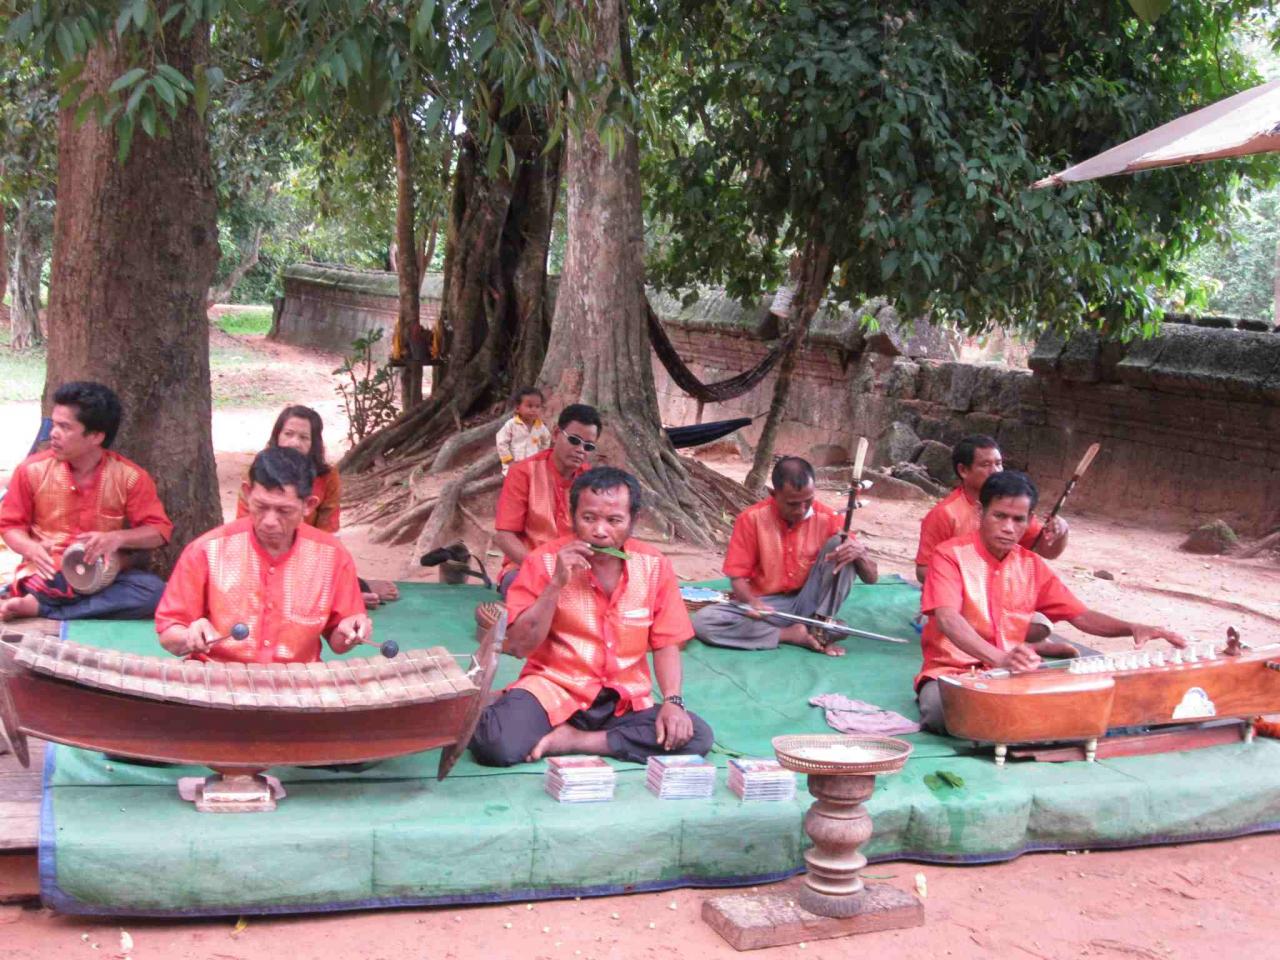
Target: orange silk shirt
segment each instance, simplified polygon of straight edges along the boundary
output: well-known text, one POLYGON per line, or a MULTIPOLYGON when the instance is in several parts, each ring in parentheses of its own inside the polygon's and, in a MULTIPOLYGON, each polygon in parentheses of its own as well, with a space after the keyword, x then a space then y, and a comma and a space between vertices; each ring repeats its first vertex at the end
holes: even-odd
MULTIPOLYGON (((569 502, 569 490, 574 480, 590 468, 585 463, 567 480, 561 477, 553 465, 551 451, 547 450, 512 464, 506 476, 497 502, 495 530, 516 533, 523 544, 531 551, 554 539, 570 534, 573 530, 569 502)), ((502 576, 517 566, 509 560, 504 560, 502 576)))
MULTIPOLYGON (((338 470, 331 468, 328 473, 316 476, 311 494, 319 498, 319 502, 314 510, 304 515, 303 522, 325 532, 336 533, 340 528, 340 508, 341 486, 338 470)), ((243 486, 237 495, 237 519, 248 516, 248 505, 243 486)))
POLYGON ((792 527, 785 525, 772 497, 748 507, 735 521, 722 572, 732 578, 747 578, 753 591, 759 596, 792 593, 801 588, 818 558, 819 551, 830 537, 841 531, 842 516, 816 500, 808 517, 792 527))
MULTIPOLYGON (((922 566, 929 566, 934 549, 944 541, 976 532, 979 527, 979 502, 969 498, 963 487, 957 487, 930 510, 922 520, 919 543, 915 563, 922 566)), ((1043 523, 1032 516, 1020 544, 1029 550, 1043 527, 1043 523)))
MULTIPOLYGON (((1071 620, 1087 609, 1062 582, 1043 559, 1020 546, 1015 546, 1003 560, 997 560, 985 547, 977 533, 947 540, 934 550, 923 590, 921 609, 927 615, 939 608, 956 609, 983 639, 1004 651, 1024 641, 1033 614, 1040 613, 1054 621, 1071 620)), ((917 690, 924 681, 943 675, 958 673, 983 664, 943 636, 936 617, 930 616, 922 636, 923 667, 914 682, 917 690)))
MULTIPOLYGON (((0 504, 0 532, 18 529, 54 544, 50 550, 55 564, 60 564, 65 548, 82 535, 94 532, 111 532, 148 526, 156 529, 167 542, 171 538, 173 527, 158 497, 154 482, 146 471, 128 459, 106 449, 90 484, 87 488, 76 488, 70 465, 57 459, 52 451, 47 450, 28 457, 16 468, 6 494, 0 504)), ((17 571, 18 579, 35 572, 33 565, 23 563, 17 571)))
POLYGON ((155 614, 157 634, 174 625, 186 626, 203 617, 210 621, 220 636, 229 635, 235 623, 245 623, 251 631, 246 641, 229 639, 219 643, 200 659, 242 662, 312 662, 320 660, 320 636, 327 636, 344 617, 366 613, 351 555, 334 536, 304 524, 299 525, 293 546, 282 557, 272 558, 259 544, 250 518, 243 518, 211 530, 183 550, 155 614))
MULTIPOLYGON (((648 652, 684 642, 693 637, 693 628, 680 594, 678 582, 668 559, 656 548, 630 538, 622 548, 629 556, 613 594, 607 594, 590 571, 577 571, 560 593, 547 638, 530 654, 520 675, 509 689, 525 689, 539 700, 553 726, 563 723, 573 714, 590 706, 604 687, 618 691, 617 715, 653 706, 652 683, 647 657, 648 652)), ((570 536, 555 539, 527 555, 505 601, 513 623, 538 599, 551 582, 558 551, 574 539, 570 536)))

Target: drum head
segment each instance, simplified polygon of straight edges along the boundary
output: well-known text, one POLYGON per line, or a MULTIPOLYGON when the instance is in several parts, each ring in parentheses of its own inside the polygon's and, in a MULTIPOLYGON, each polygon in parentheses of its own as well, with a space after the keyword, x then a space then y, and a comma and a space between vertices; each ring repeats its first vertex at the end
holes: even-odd
POLYGON ((84 545, 78 543, 70 545, 63 555, 61 571, 68 585, 78 594, 92 594, 98 592, 113 582, 119 569, 119 557, 100 558, 91 564, 84 562, 84 545))

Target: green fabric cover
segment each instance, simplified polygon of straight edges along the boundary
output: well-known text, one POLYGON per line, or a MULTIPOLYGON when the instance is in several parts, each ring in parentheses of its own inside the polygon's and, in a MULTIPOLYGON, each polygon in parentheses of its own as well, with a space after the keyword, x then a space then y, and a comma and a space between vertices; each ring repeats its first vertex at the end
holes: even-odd
MULTIPOLYGON (((396 759, 357 775, 276 767, 290 796, 271 815, 202 815, 176 797, 175 779, 208 771, 108 763, 101 755, 60 747, 50 752, 41 841, 42 889, 47 903, 63 911, 126 914, 224 914, 516 899, 770 880, 802 869, 804 788, 794 803, 741 803, 721 778, 711 801, 658 801, 644 789, 644 768, 621 763, 614 803, 560 806, 542 792, 542 763, 506 770, 479 767, 466 756, 444 783, 435 782, 436 753, 396 759)), ((975 861, 1006 859, 1028 850, 1094 848, 1225 836, 1280 826, 1280 744, 1274 741, 1096 763, 994 765, 989 754, 945 737, 916 734, 914 753, 903 774, 881 778, 870 804, 876 832, 864 852, 876 859, 975 861), (942 769, 963 777, 964 787, 928 786, 924 778, 942 769)), ((906 646, 850 639, 848 656, 836 660, 793 648, 758 654, 692 645, 685 651, 685 698, 716 730, 716 762, 723 767, 730 752, 770 756, 773 735, 828 731, 821 709, 808 706, 809 697, 836 691, 916 717, 911 685, 921 654, 909 621, 918 608, 918 589, 898 579, 856 587, 840 614, 857 627, 912 639, 906 646)), ((374 612, 378 637, 395 637, 403 648, 441 644, 458 653, 474 649, 474 606, 493 596, 477 587, 406 584, 400 601, 374 612)), ((70 623, 70 639, 138 652, 157 651, 150 623, 70 623)), ((504 656, 498 683, 514 680, 520 664, 504 656)))

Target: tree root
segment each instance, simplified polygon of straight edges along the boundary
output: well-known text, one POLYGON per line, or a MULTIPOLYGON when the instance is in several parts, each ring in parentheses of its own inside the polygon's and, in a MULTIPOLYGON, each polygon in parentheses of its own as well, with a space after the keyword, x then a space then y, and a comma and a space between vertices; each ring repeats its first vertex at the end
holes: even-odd
POLYGON ((506 420, 505 412, 503 415, 476 426, 464 429, 450 437, 440 446, 427 471, 427 475, 436 475, 452 467, 460 451, 484 440, 492 440, 506 420))

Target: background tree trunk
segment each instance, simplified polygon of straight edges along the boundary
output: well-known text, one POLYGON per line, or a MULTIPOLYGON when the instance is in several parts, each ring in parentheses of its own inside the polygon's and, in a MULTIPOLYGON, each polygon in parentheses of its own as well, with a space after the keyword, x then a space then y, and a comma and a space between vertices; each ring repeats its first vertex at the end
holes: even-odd
POLYGON ((408 411, 422 402, 422 366, 412 355, 411 345, 420 320, 420 280, 415 233, 415 210, 416 204, 412 162, 412 122, 398 111, 392 115, 392 127, 395 150, 397 188, 396 243, 397 252, 396 269, 398 280, 399 310, 392 350, 393 357, 402 361, 401 378, 403 408, 408 411))
MULTIPOLYGON (((593 123, 586 122, 582 133, 570 136, 566 161, 568 232, 565 259, 546 358, 540 378, 559 406, 581 401, 597 407, 602 414, 601 457, 612 465, 629 468, 651 493, 656 509, 683 539, 710 546, 713 534, 723 528, 721 504, 694 487, 688 462, 680 459, 662 430, 652 370, 644 286, 643 239, 638 144, 630 131, 612 157, 600 140, 593 123)), ((586 64, 618 62, 620 56, 629 75, 626 13, 620 0, 607 0, 591 7, 595 49, 584 54, 586 64)))
MULTIPOLYGON (((211 437, 209 328, 204 305, 218 259, 215 194, 205 124, 190 107, 180 111, 166 140, 152 140, 139 131, 125 164, 118 163, 116 135, 92 121, 76 125, 74 104, 60 113, 59 166, 50 303, 46 412, 55 388, 68 379, 92 379, 113 387, 125 406, 125 420, 114 447, 150 471, 175 528, 173 543, 159 555, 166 569, 184 544, 222 521, 211 437)), ((165 34, 166 61, 186 75, 208 58, 207 26, 183 38, 174 24, 165 34)), ((86 95, 103 91, 125 69, 113 45, 92 50, 82 77, 88 84, 86 95)))
POLYGON ((22 198, 18 205, 14 224, 12 249, 13 259, 9 276, 9 288, 11 292, 10 316, 11 346, 15 349, 25 349, 41 345, 45 341, 39 315, 41 302, 41 279, 45 256, 44 245, 46 234, 41 228, 39 212, 36 208, 36 197, 28 195, 22 198))
POLYGON ((209 291, 206 306, 210 307, 229 299, 238 284, 259 262, 265 226, 260 224, 255 227, 248 250, 226 278, 209 291))
POLYGON ((777 433, 785 412, 796 362, 813 317, 820 305, 834 271, 829 246, 811 236, 799 256, 791 323, 781 359, 769 411, 755 450, 752 467, 743 484, 754 496, 761 494, 772 469, 774 449, 777 433))
POLYGON ((413 458, 431 450, 461 421, 506 401, 515 376, 531 379, 540 364, 549 322, 545 269, 560 175, 561 150, 554 149, 543 156, 547 133, 542 118, 515 111, 497 121, 515 151, 518 163, 514 181, 505 170, 490 178, 485 172, 481 149, 468 134, 459 147, 446 233, 441 318, 446 334, 444 356, 434 372, 432 400, 402 414, 395 423, 357 444, 341 462, 347 473, 365 471, 381 459, 413 458))

